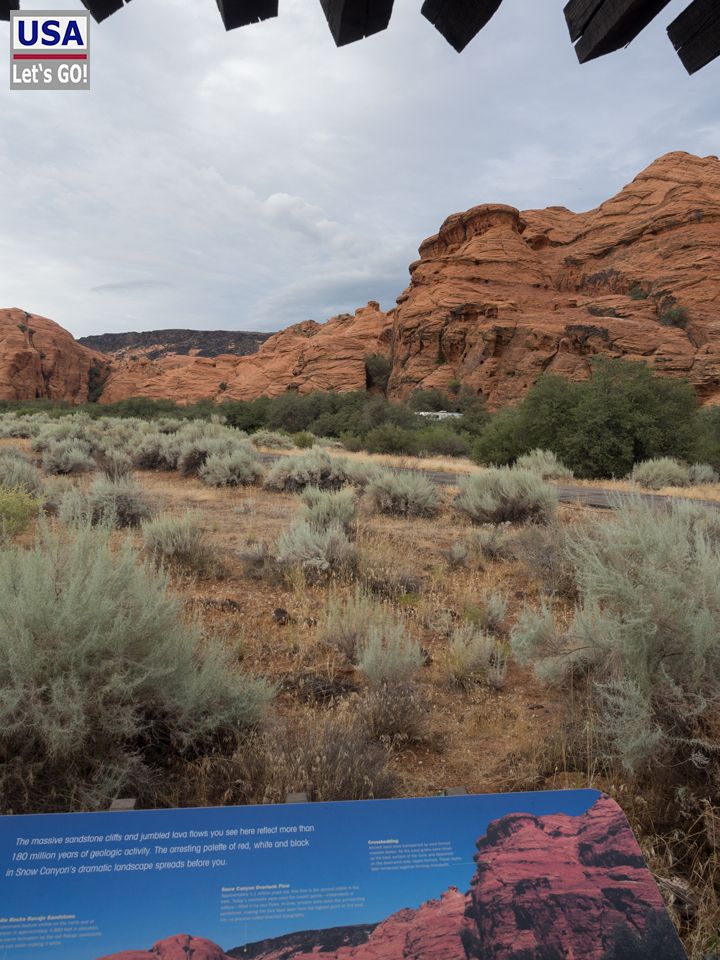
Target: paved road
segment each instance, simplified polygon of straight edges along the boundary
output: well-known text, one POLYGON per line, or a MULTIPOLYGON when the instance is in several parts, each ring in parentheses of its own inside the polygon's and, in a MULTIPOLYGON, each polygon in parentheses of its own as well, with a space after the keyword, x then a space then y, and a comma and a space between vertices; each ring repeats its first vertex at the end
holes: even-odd
MULTIPOLYGON (((720 501, 681 497, 671 497, 648 493, 631 493, 608 488, 590 487, 568 484, 556 484, 560 502, 573 503, 597 509, 612 509, 617 500, 633 499, 638 497, 657 506, 663 506, 673 500, 687 500, 704 507, 720 509, 720 501)), ((415 472, 423 474, 439 486, 453 487, 458 485, 461 479, 468 475, 464 473, 456 473, 418 468, 401 468, 406 472, 415 472)), ((284 455, 269 453, 261 453, 260 458, 264 463, 271 464, 284 455)))

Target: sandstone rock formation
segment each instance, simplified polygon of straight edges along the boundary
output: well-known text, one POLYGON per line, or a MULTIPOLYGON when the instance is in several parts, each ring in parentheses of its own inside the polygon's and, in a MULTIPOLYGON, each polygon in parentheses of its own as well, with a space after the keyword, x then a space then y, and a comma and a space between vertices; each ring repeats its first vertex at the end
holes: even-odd
MULTIPOLYGON (((112 360, 101 398, 106 403, 137 395, 183 401, 245 399, 292 390, 362 390, 366 387, 365 355, 382 354, 393 362, 388 395, 400 399, 415 389, 464 383, 483 395, 493 409, 519 400, 543 371, 581 380, 589 375, 591 357, 599 355, 646 362, 663 375, 689 378, 704 402, 720 402, 720 159, 673 152, 657 160, 614 197, 588 213, 574 213, 562 207, 523 211, 497 204, 477 206, 448 218, 436 235, 421 243, 419 260, 410 266, 410 284, 387 314, 375 303, 322 324, 307 320, 271 336, 251 355, 188 356, 175 353, 112 360)), ((3 311, 7 323, 0 327, 0 397, 49 396, 72 400, 85 399, 87 371, 95 358, 53 323, 52 350, 42 348, 40 322, 32 343, 16 328, 21 311, 3 311)))
POLYGON ((547 371, 577 380, 588 377, 590 357, 601 355, 646 361, 660 373, 690 378, 704 400, 720 401, 720 162, 715 156, 703 159, 675 152, 656 161, 613 198, 590 212, 577 214, 559 207, 521 212, 511 207, 487 204, 447 218, 438 234, 420 245, 420 259, 410 266, 411 284, 399 298, 393 317, 393 370, 389 391, 399 397, 419 386, 447 387, 454 379, 470 384, 495 407, 519 400, 541 373, 547 371))
POLYGON ((341 315, 323 324, 307 321, 294 325, 270 337, 257 352, 248 356, 221 355, 213 358, 170 356, 154 361, 145 358, 115 364, 102 396, 103 402, 110 402, 132 396, 184 398, 189 401, 210 398, 220 401, 230 399, 248 400, 262 395, 275 396, 291 388, 306 393, 315 390, 364 390, 366 385, 365 356, 376 352, 388 353, 391 334, 391 322, 374 301, 350 315, 341 315))
POLYGON ((439 232, 420 245, 420 259, 410 266, 411 282, 390 312, 382 313, 376 304, 321 325, 309 321, 272 336, 255 355, 243 358, 217 357, 212 363, 172 359, 119 366, 114 370, 102 399, 111 400, 133 395, 232 398, 244 399, 287 390, 362 389, 365 382, 363 354, 382 353, 393 359, 389 395, 401 398, 417 387, 448 387, 454 380, 469 384, 495 408, 518 400, 545 370, 576 380, 588 377, 590 358, 599 355, 646 361, 659 373, 690 378, 703 400, 720 402, 720 160, 673 152, 656 161, 611 200, 584 214, 557 207, 522 212, 499 204, 481 205, 446 219, 439 232))
POLYGON ((179 934, 158 942, 149 951, 137 950, 131 950, 118 953, 98 960, 232 960, 217 945, 206 939, 193 937, 186 934, 179 934))
POLYGON ((183 936, 159 942, 148 952, 128 951, 102 960, 176 960, 178 943, 196 960, 226 960, 245 957, 249 960, 533 960, 600 960, 618 955, 636 960, 683 960, 685 955, 664 909, 662 900, 622 811, 613 800, 601 796, 586 814, 580 816, 512 814, 491 823, 477 843, 476 870, 466 894, 451 886, 440 898, 427 901, 416 909, 402 909, 375 926, 336 928, 324 931, 306 931, 234 948, 226 954, 213 944, 183 936), (624 951, 610 953, 621 945, 624 951))
POLYGON ((99 394, 109 361, 102 355, 78 344, 68 332, 52 321, 18 309, 0 309, 0 400, 24 400, 40 398, 78 402, 85 402, 94 388, 99 394))

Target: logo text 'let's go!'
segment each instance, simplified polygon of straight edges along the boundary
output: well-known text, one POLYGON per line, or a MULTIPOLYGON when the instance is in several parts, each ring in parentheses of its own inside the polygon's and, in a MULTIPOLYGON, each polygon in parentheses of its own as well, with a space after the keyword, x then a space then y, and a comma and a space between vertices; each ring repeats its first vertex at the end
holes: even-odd
POLYGON ((89 14, 72 11, 35 11, 24 13, 15 10, 11 14, 10 87, 14 90, 23 89, 68 90, 89 89, 89 14))

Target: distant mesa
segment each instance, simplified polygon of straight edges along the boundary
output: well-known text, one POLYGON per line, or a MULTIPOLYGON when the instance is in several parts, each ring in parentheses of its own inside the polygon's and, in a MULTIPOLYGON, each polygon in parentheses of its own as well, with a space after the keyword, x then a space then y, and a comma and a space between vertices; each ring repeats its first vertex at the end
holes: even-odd
POLYGON ((662 376, 689 378, 704 403, 720 401, 720 160, 677 152, 659 158, 616 195, 592 211, 578 214, 559 206, 523 211, 501 204, 483 204, 447 218, 437 233, 420 244, 419 257, 410 267, 410 283, 388 312, 376 302, 323 323, 304 321, 272 335, 235 334, 263 341, 250 353, 251 342, 226 352, 228 335, 197 332, 133 346, 101 337, 78 342, 54 323, 16 310, 0 311, 0 399, 56 398, 78 403, 89 396, 106 403, 133 397, 238 400, 295 392, 365 390, 371 385, 365 358, 379 354, 390 363, 387 396, 400 400, 416 389, 466 384, 495 408, 518 402, 543 372, 574 380, 587 379, 595 355, 644 362, 662 376), (33 336, 21 334, 20 323, 33 328, 33 336))
POLYGON ((124 951, 100 960, 261 960, 569 960, 686 960, 686 955, 668 917, 660 895, 622 811, 613 800, 602 796, 583 816, 512 814, 491 823, 485 835, 477 841, 476 869, 466 894, 453 887, 416 909, 402 909, 376 925, 342 927, 291 934, 223 951, 216 944, 184 934, 158 942, 148 951, 124 951))
POLYGON ((260 345, 270 337, 270 333, 239 331, 215 330, 165 329, 153 331, 102 334, 78 338, 78 343, 119 360, 145 358, 154 360, 173 354, 182 356, 214 357, 225 354, 243 356, 256 352, 260 345))

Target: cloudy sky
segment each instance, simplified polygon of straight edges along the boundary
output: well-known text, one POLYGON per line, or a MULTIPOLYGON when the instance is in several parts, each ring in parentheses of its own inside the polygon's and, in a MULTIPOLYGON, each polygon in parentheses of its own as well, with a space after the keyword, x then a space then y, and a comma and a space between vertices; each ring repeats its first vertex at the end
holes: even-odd
MULTIPOLYGON (((16 306, 53 318, 78 336, 91 333, 176 327, 272 330, 309 317, 320 321, 376 298, 388 309, 407 282, 407 268, 423 238, 435 232, 446 215, 482 202, 500 201, 524 208, 557 204, 584 211, 605 200, 660 154, 677 148, 704 155, 720 153, 720 60, 690 79, 665 36, 665 27, 688 1, 674 0, 629 50, 579 67, 561 14, 564 0, 505 0, 493 21, 459 56, 420 14, 421 0, 397 0, 388 31, 338 51, 333 44, 318 0, 280 0, 280 18, 225 34, 214 0, 135 0, 91 32, 92 91, 88 92, 13 92, 0 88, 0 306, 16 306)), ((50 0, 23 0, 23 8, 48 9, 50 0)), ((80 0, 64 0, 57 6, 81 9, 80 0)))

